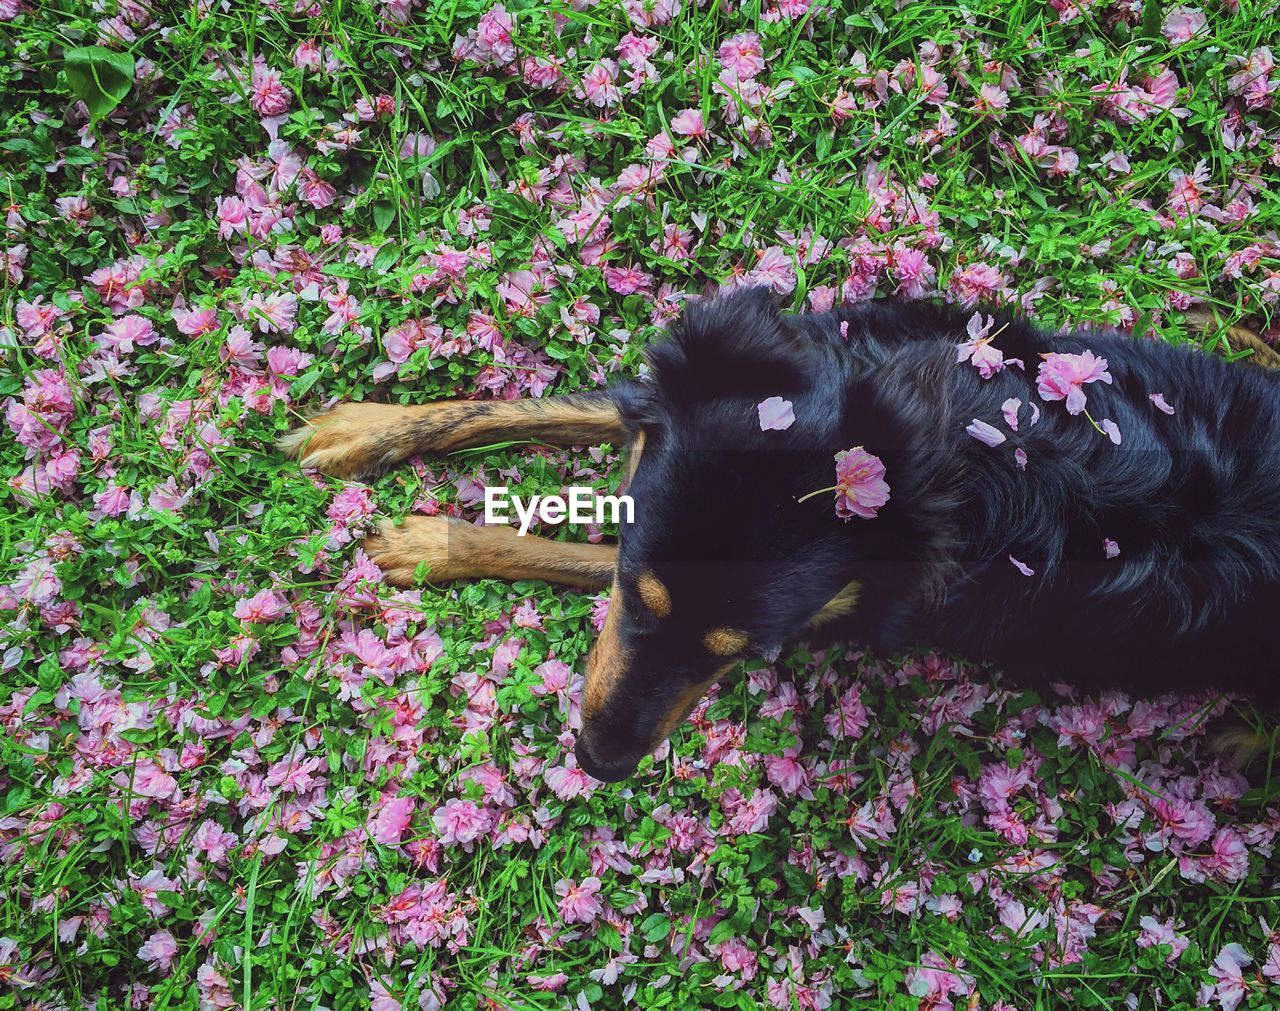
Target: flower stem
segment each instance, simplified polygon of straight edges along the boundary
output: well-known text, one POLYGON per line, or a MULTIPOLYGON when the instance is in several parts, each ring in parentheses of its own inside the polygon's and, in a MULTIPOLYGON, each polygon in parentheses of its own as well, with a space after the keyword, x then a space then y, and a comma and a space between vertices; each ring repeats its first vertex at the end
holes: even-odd
POLYGON ((818 495, 828 492, 836 491, 839 486, 838 485, 819 489, 809 493, 796 500, 798 505, 818 495))

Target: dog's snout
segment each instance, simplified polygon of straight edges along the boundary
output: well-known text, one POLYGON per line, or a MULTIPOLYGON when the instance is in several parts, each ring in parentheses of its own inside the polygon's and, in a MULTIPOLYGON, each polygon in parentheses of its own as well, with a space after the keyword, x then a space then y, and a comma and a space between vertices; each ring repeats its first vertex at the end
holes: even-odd
POLYGON ((638 761, 630 758, 603 760, 595 756, 584 739, 579 738, 575 746, 575 757, 579 766, 593 778, 608 783, 618 782, 627 778, 635 771, 638 761))

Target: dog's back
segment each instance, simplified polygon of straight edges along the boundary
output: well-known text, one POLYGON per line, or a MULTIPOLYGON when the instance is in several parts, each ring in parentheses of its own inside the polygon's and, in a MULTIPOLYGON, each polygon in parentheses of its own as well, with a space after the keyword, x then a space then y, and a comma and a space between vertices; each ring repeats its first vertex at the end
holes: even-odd
POLYGON ((883 426, 887 413, 910 444, 902 462, 916 471, 901 483, 947 505, 921 502, 946 549, 934 584, 905 627, 906 637, 1000 664, 1014 678, 1061 678, 1080 685, 1124 687, 1140 691, 1209 687, 1273 695, 1280 671, 1280 637, 1273 625, 1280 608, 1280 382, 1270 373, 1183 348, 1089 330, 1055 338, 1017 320, 1000 319, 991 331, 1006 359, 1023 361, 987 377, 955 358, 968 316, 945 308, 878 303, 842 313, 848 343, 835 339, 841 317, 800 317, 796 322, 847 362, 847 409, 866 418, 868 432, 883 426), (1111 380, 1087 385, 1087 413, 1074 414, 1037 394, 1036 375, 1045 354, 1089 352, 1106 359, 1111 380), (990 424, 1005 440, 992 447, 966 433, 974 419, 990 424), (1018 400, 1016 431, 1004 420, 1002 406, 1018 400), (1098 431, 1104 420, 1114 424, 1120 445, 1098 431), (1151 395, 1161 394, 1174 413, 1164 412, 1151 395))

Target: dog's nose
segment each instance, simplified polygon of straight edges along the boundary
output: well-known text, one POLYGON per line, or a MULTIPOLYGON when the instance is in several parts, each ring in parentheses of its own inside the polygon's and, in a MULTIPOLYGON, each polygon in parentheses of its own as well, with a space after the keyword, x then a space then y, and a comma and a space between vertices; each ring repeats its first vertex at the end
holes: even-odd
POLYGON ((624 780, 633 773, 638 763, 634 760, 610 761, 597 761, 591 754, 589 749, 580 738, 575 745, 575 757, 580 767, 592 777, 603 782, 612 783, 624 780))

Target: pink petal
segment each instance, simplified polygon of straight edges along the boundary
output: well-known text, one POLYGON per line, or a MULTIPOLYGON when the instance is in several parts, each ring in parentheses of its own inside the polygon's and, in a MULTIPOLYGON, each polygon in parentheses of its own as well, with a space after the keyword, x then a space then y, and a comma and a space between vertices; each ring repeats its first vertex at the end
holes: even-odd
POLYGON ((1099 423, 1099 427, 1103 430, 1113 443, 1117 446, 1121 444, 1121 434, 1119 429, 1115 422, 1110 419, 1102 419, 1099 423))
POLYGON ((1016 464, 1020 470, 1025 470, 1028 458, 1026 452, 1021 448, 1017 448, 1014 454, 1016 464))
POLYGON ((1014 431, 1018 431, 1018 413, 1021 406, 1021 401, 1016 398, 1011 398, 1002 403, 1002 413, 1005 421, 1009 428, 1014 431))
POLYGON ((995 447, 1006 441, 1006 436, 989 424, 978 419, 974 419, 966 429, 967 434, 990 447, 995 447))
POLYGON ((1104 554, 1107 559, 1111 559, 1117 557, 1120 552, 1118 543, 1110 538, 1106 538, 1103 543, 1104 549, 1104 554))
POLYGON ((1167 403, 1162 393, 1154 393, 1149 395, 1151 402, 1161 411, 1167 415, 1171 416, 1175 414, 1175 409, 1167 403))
POLYGON ((795 421, 792 402, 778 397, 771 397, 758 404, 759 423, 761 431, 777 430, 782 431, 788 429, 795 421))
POLYGON ((1011 555, 1008 556, 1010 562, 1025 576, 1034 576, 1035 572, 1028 566, 1011 555))

